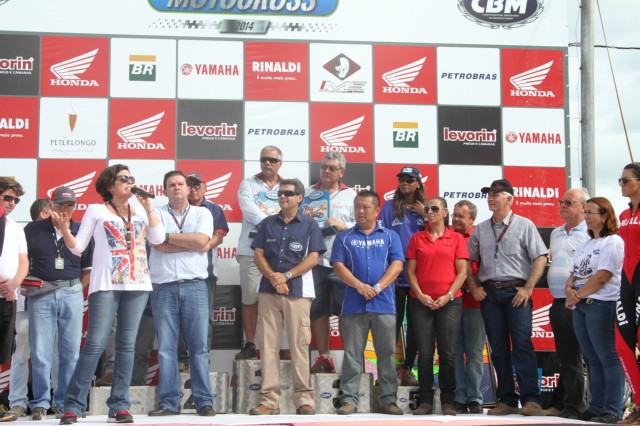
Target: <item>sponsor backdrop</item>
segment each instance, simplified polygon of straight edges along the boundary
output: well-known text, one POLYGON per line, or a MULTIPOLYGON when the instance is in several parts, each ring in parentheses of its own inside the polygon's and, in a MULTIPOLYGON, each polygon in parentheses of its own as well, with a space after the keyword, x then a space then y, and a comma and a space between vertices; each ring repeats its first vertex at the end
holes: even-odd
POLYGON ((483 2, 476 0, 433 2, 406 0, 396 2, 292 0, 274 2, 158 0, 143 2, 113 1, 97 6, 83 0, 69 0, 64 9, 51 2, 4 0, 0 4, 0 175, 15 176, 28 191, 12 216, 18 222, 29 222, 29 204, 63 184, 77 190, 79 206, 75 219, 80 219, 88 204, 101 201, 94 189, 96 176, 108 164, 127 163, 140 186, 158 196, 154 202, 163 205, 162 176, 167 170, 199 171, 207 183, 207 198, 222 206, 232 230, 219 250, 220 299, 212 318, 222 328, 215 342, 226 350, 216 355, 219 362, 229 362, 241 341, 236 252, 241 216, 236 195, 240 180, 259 171, 259 151, 266 143, 280 146, 284 152, 283 177, 298 176, 306 185, 317 181, 320 158, 328 151, 344 152, 348 161, 345 183, 357 190, 373 189, 388 200, 396 186, 395 175, 404 164, 420 168, 429 195, 442 195, 452 204, 466 198, 478 204, 480 221, 489 217, 481 187, 502 176, 511 179, 517 191, 514 210, 533 219, 540 228, 558 225, 556 201, 566 189, 568 159, 566 81, 566 4, 545 0, 483 2))

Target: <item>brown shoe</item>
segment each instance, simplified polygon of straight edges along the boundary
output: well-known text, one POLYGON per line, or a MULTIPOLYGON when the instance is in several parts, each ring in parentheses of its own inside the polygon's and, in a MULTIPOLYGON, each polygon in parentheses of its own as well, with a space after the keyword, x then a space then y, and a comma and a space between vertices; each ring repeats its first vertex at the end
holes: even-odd
POLYGON ((442 403, 441 406, 442 410, 442 414, 445 415, 456 416, 456 410, 453 404, 447 403, 442 403))
POLYGON ((513 414, 517 414, 520 412, 519 411, 517 407, 513 407, 501 402, 499 402, 496 406, 496 407, 491 409, 487 411, 487 415, 495 415, 500 416, 513 414))
POLYGON ((546 412, 543 410, 539 404, 535 402, 529 401, 520 409, 520 413, 521 415, 530 416, 546 416, 546 412))
POLYGON ((279 408, 273 409, 271 409, 261 404, 256 407, 249 410, 249 414, 252 415, 276 415, 280 414, 280 412, 279 408))
POLYGON ((640 424, 640 407, 635 406, 623 420, 618 421, 618 424, 628 424, 626 425, 640 424))
POLYGON ((340 406, 337 410, 337 414, 340 415, 348 415, 357 413, 357 407, 349 403, 344 402, 340 406))
POLYGON ((384 414, 393 415, 403 415, 404 413, 402 409, 398 407, 396 403, 390 403, 385 405, 381 408, 381 412, 384 414))
POLYGON ((418 407, 413 411, 413 415, 428 415, 433 414, 433 409, 432 404, 424 402, 425 403, 420 403, 418 407))
POLYGON ((549 407, 549 408, 542 410, 544 411, 546 416, 550 416, 559 417, 561 412, 561 410, 560 410, 555 407, 549 407))
POLYGON ((303 405, 302 405, 296 410, 296 414, 299 415, 315 415, 316 413, 314 409, 311 405, 305 404, 303 405))

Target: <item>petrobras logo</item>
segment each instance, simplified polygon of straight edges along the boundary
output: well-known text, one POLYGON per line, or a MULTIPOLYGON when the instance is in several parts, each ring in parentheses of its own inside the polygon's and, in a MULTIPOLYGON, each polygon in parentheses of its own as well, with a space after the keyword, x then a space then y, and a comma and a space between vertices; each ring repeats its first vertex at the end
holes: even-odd
POLYGON ((449 142, 461 142, 465 145, 476 146, 489 145, 494 146, 497 141, 497 129, 489 130, 485 128, 476 131, 472 130, 454 130, 444 126, 443 131, 443 140, 449 142))
POLYGON ((236 320, 236 308, 219 307, 219 308, 213 310, 211 314, 211 318, 212 322, 218 325, 233 325, 236 320))
MULTIPOLYGON (((263 73, 301 73, 301 62, 288 62, 266 61, 252 61, 251 65, 252 67, 252 72, 263 73)), ((285 80, 287 78, 282 78, 285 80)))
POLYGON ((442 196, 443 198, 466 199, 486 199, 488 194, 483 194, 482 192, 478 191, 445 191, 442 196))
MULTIPOLYGON (((384 200, 389 200, 393 199, 396 189, 392 189, 384 194, 383 196, 384 200)), ((421 180, 421 181, 425 186, 428 179, 428 176, 424 176, 421 180)))
POLYGON ((232 124, 222 123, 215 125, 194 125, 190 124, 186 121, 182 121, 180 129, 182 136, 191 136, 200 137, 204 140, 227 141, 236 141, 237 133, 238 124, 236 123, 232 124))
POLYGON ((138 54, 129 54, 129 81, 156 81, 156 75, 157 67, 156 62, 157 60, 156 55, 138 54))
POLYGON ((183 64, 180 68, 180 72, 187 77, 195 72, 195 75, 214 76, 239 76, 239 69, 237 64, 193 64, 195 65, 187 64, 183 64))
POLYGON ((93 86, 99 86, 96 80, 87 80, 81 79, 80 75, 86 72, 94 60, 100 48, 97 48, 86 53, 51 66, 50 70, 56 78, 50 80, 50 85, 55 86, 80 86, 84 87, 93 86))
POLYGON ((21 56, 18 56, 12 59, 6 58, 0 58, 0 75, 5 74, 11 74, 13 75, 18 74, 31 75, 34 65, 34 58, 25 59, 21 56))
POLYGON ((523 144, 537 144, 560 145, 563 143, 560 133, 554 132, 516 132, 510 131, 505 134, 505 141, 509 143, 514 143, 519 142, 523 144))
POLYGON ((419 141, 418 122, 393 122, 393 144, 394 148, 418 148, 419 141))
POLYGON ((331 129, 325 131, 320 134, 320 139, 327 145, 321 147, 321 152, 327 152, 334 151, 346 153, 366 153, 363 147, 355 147, 349 146, 346 142, 350 141, 354 138, 361 126, 364 119, 364 115, 353 120, 340 125, 331 129))
POLYGON ((427 94, 427 90, 423 88, 413 87, 408 84, 414 81, 421 71, 426 60, 426 56, 412 63, 411 63, 387 72, 382 75, 382 79, 386 82, 388 86, 382 88, 384 93, 420 94, 427 94))
POLYGON ((160 12, 174 12, 220 14, 265 15, 280 15, 289 16, 293 15, 308 16, 328 16, 336 11, 338 4, 338 0, 301 0, 257 1, 227 0, 225 1, 213 0, 149 0, 151 7, 160 12))
POLYGON ((14 118, 10 117, 8 118, 2 117, 0 120, 0 130, 28 130, 30 125, 29 118, 14 118))
POLYGON ((210 181, 206 182, 206 190, 204 195, 204 199, 211 200, 218 198, 224 190, 228 183, 233 173, 230 172, 226 174, 210 181))
POLYGON ((514 197, 535 198, 544 198, 559 199, 559 188, 547 187, 514 187, 514 197))
POLYGON ((458 8, 466 18, 480 25, 494 29, 501 28, 515 28, 523 26, 532 22, 539 18, 544 8, 544 0, 458 0, 458 8))
POLYGON ((287 128, 249 128, 247 132, 248 135, 263 136, 306 136, 307 130, 303 128, 299 129, 287 128))
POLYGON ((532 316, 532 338, 553 338, 554 336, 553 331, 548 331, 543 328, 550 324, 549 313, 550 308, 551 304, 546 305, 533 311, 532 316))
POLYGON ((554 61, 552 60, 542 65, 511 77, 510 82, 515 88, 510 91, 511 96, 542 97, 555 97, 555 94, 551 91, 538 90, 537 86, 543 82, 546 78, 554 61))
POLYGON ((467 72, 443 72, 439 75, 441 79, 457 80, 496 80, 498 77, 497 73, 489 73, 467 72))
POLYGON ((162 112, 155 115, 119 129, 117 132, 122 141, 117 143, 117 149, 146 150, 165 150, 163 143, 148 142, 144 139, 152 135, 160 124, 165 112, 162 112))
MULTIPOLYGON (((96 170, 92 172, 71 181, 64 183, 48 189, 46 193, 49 198, 50 198, 52 194, 58 187, 63 186, 67 187, 73 190, 77 199, 81 198, 84 194, 88 188, 96 174, 96 170)), ((85 210, 87 205, 78 204, 78 209, 85 210), (84 205, 84 208, 79 207, 84 205)))

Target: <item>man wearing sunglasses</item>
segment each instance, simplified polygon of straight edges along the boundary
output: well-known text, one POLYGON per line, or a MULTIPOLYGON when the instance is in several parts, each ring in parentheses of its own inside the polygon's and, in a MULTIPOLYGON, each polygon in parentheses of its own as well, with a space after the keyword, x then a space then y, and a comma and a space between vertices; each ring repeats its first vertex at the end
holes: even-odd
POLYGON ((531 294, 544 270, 548 251, 533 222, 511 211, 515 192, 507 179, 500 179, 492 182, 491 186, 482 188, 481 192, 487 195, 488 208, 493 214, 491 218, 477 225, 468 243, 470 261, 480 261, 477 280, 467 282, 474 298, 481 302, 481 311, 492 352, 492 358, 498 379, 497 406, 488 411, 488 415, 499 415, 520 414, 530 416, 546 416, 541 407, 541 397, 538 383, 537 360, 531 340, 532 326, 532 308, 531 294), (516 392, 513 376, 513 366, 517 375, 520 393, 516 392), (517 409, 520 402, 522 409, 517 409))
POLYGON ((260 394, 260 404, 249 411, 250 415, 266 415, 279 414, 279 402, 281 395, 280 366, 278 354, 284 325, 290 342, 293 401, 299 415, 314 415, 314 392, 310 384, 309 357, 309 345, 312 338, 309 319, 311 303, 314 296, 314 287, 312 269, 326 249, 320 229, 312 218, 299 212, 299 206, 303 199, 304 185, 297 179, 284 179, 277 193, 281 211, 276 215, 270 216, 263 221, 251 246, 255 250, 254 261, 262 276, 259 287, 258 315, 261 322, 258 335, 261 346, 261 358, 262 382, 260 394))
POLYGON ((242 324, 245 336, 245 344, 240 352, 236 354, 235 359, 257 359, 256 347, 254 342, 256 331, 258 312, 258 299, 257 290, 261 277, 260 272, 253 261, 252 238, 255 234, 256 229, 265 218, 277 213, 280 209, 274 201, 272 196, 274 191, 278 191, 282 177, 277 173, 282 165, 282 152, 277 146, 265 146, 260 153, 260 162, 261 172, 245 179, 241 182, 238 192, 238 202, 243 215, 241 231, 235 260, 239 263, 239 270, 242 299, 242 324), (273 204, 269 205, 262 200, 270 194, 273 204))
POLYGON ((346 286, 344 282, 336 276, 329 261, 331 257, 331 250, 336 233, 346 230, 355 224, 354 203, 356 192, 341 181, 346 171, 346 157, 340 152, 329 152, 324 155, 320 167, 320 179, 317 183, 306 188, 305 195, 309 195, 315 191, 329 192, 330 196, 329 207, 329 218, 319 225, 325 229, 331 227, 334 231, 325 235, 325 242, 327 250, 320 258, 318 264, 313 269, 315 296, 311 308, 311 324, 314 337, 319 352, 319 356, 311 369, 311 373, 336 373, 335 367, 330 354, 330 335, 329 316, 334 315, 340 315, 346 286))
MULTIPOLYGON (((93 240, 80 256, 73 254, 64 243, 62 235, 50 218, 29 223, 25 228, 30 264, 30 275, 47 282, 49 289, 55 286, 54 290, 47 291, 47 285, 43 286, 43 293, 29 296, 27 301, 29 321, 29 339, 31 355, 33 399, 29 403, 33 420, 46 420, 46 414, 50 406, 51 373, 54 351, 55 338, 57 333, 59 361, 57 385, 53 396, 59 412, 64 413, 63 402, 68 383, 73 373, 79 356, 82 331, 83 303, 83 286, 88 286, 93 254, 93 240)), ((75 193, 72 189, 62 186, 53 191, 50 200, 50 209, 65 220, 71 233, 76 236, 81 223, 73 221, 71 217, 76 207, 75 193)))
MULTIPOLYGON (((22 227, 6 215, 12 212, 19 201, 19 197, 24 194, 22 187, 14 178, 0 177, 0 365, 9 362, 12 352, 15 323, 16 303, 16 290, 28 273, 29 265, 25 235, 22 227)), ((0 412, 0 422, 17 420, 15 414, 0 412)))

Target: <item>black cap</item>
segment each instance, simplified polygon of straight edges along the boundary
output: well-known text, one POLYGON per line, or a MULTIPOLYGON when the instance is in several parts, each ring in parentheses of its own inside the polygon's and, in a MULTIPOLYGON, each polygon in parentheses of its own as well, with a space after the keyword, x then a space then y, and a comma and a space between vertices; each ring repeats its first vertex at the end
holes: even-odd
POLYGON ((51 195, 51 201, 55 203, 72 202, 76 202, 75 194, 73 190, 65 186, 61 186, 56 189, 51 195))
POLYGON ((200 173, 196 172, 191 172, 186 175, 187 181, 191 180, 195 180, 200 183, 204 182, 201 176, 200 173))
POLYGON ((487 193, 492 190, 500 192, 507 192, 512 195, 514 195, 514 191, 509 181, 505 179, 500 179, 492 182, 491 187, 483 187, 481 190, 482 193, 487 193))
POLYGON ((403 167, 399 173, 398 172, 397 177, 399 177, 403 175, 408 175, 418 179, 421 179, 422 177, 420 172, 417 168, 413 167, 403 167))

